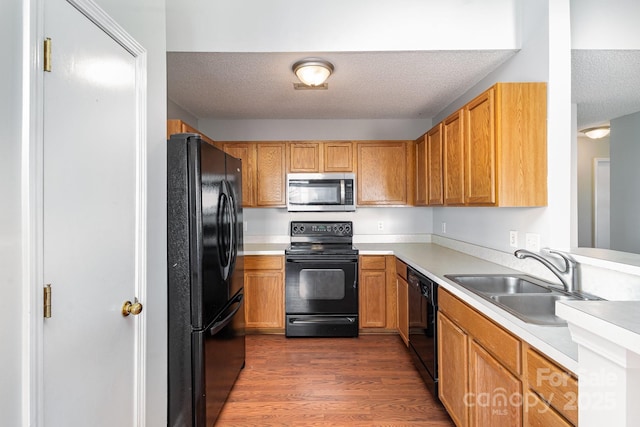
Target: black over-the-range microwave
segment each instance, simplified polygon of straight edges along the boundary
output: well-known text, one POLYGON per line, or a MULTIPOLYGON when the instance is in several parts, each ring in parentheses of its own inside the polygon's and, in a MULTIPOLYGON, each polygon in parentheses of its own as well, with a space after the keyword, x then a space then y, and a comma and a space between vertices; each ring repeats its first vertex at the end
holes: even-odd
POLYGON ((356 197, 355 174, 351 173, 289 173, 287 177, 287 205, 288 211, 302 211, 306 212, 323 211, 355 211, 356 203, 356 197))

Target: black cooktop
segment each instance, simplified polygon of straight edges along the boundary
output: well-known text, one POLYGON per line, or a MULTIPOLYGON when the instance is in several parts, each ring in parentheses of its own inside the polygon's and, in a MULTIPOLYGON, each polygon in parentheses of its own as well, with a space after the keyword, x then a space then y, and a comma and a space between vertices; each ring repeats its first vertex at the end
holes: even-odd
POLYGON ((337 222, 325 221, 291 221, 290 228, 291 245, 285 250, 285 254, 290 255, 357 255, 359 250, 352 245, 353 225, 351 221, 341 221, 337 222))

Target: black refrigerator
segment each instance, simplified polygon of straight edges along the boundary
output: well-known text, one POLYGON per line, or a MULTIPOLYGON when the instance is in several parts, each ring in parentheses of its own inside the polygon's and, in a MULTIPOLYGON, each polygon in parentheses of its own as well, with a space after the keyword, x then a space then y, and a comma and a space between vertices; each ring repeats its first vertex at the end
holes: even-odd
POLYGON ((241 161, 204 142, 198 134, 175 134, 167 141, 167 212, 168 292, 168 427, 185 426, 213 426, 244 364, 245 358, 243 286, 244 275, 241 176, 241 161))

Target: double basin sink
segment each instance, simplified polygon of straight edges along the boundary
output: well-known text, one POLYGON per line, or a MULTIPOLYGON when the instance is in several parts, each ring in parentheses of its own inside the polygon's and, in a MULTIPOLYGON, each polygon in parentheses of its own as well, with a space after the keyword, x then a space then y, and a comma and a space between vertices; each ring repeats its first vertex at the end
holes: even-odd
POLYGON ((512 314, 527 323, 550 326, 565 326, 567 321, 555 315, 555 302, 559 300, 574 300, 597 299, 586 295, 566 292, 555 287, 550 283, 525 275, 498 275, 494 274, 480 275, 462 274, 460 275, 444 275, 449 279, 461 286, 473 292, 512 314))

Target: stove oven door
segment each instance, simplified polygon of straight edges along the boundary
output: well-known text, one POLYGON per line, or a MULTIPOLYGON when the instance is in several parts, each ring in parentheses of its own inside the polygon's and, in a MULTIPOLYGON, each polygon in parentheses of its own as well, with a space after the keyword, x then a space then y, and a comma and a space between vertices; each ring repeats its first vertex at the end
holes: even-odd
POLYGON ((357 256, 342 256, 317 255, 313 256, 287 256, 286 268, 285 305, 287 317, 287 336, 315 336, 324 335, 337 336, 343 334, 340 330, 349 329, 348 335, 353 336, 353 330, 357 336, 358 320, 358 263, 357 256))

